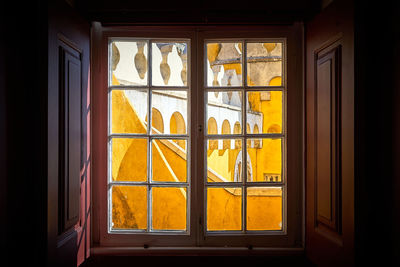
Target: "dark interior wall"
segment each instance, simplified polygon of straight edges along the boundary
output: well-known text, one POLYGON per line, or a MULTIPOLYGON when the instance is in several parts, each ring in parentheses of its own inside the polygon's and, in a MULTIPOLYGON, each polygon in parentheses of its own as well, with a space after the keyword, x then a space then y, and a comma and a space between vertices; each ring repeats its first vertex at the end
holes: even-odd
POLYGON ((22 266, 35 263, 42 263, 45 256, 46 216, 45 198, 46 174, 46 150, 46 100, 47 94, 45 77, 46 65, 46 5, 37 0, 22 3, 13 1, 2 7, 1 57, 1 65, 0 70, 1 76, 0 117, 1 135, 0 145, 1 155, 0 163, 1 181, 1 243, 5 243, 7 248, 1 252, 6 254, 2 258, 4 262, 16 261, 22 266))
MULTIPOLYGON (((48 219, 57 215, 47 207, 48 173, 48 109, 48 41, 49 31, 48 0, 31 0, 22 4, 16 1, 9 2, 7 6, 1 9, 2 25, 1 29, 0 84, 0 139, 1 211, 1 246, 7 248, 0 250, 7 255, 5 259, 16 262, 20 265, 31 265, 38 263, 42 266, 48 256, 48 219)), ((300 4, 293 0, 275 1, 275 4, 258 1, 226 4, 221 2, 205 1, 198 1, 195 7, 188 3, 166 1, 160 4, 147 1, 109 1, 75 0, 75 6, 87 22, 94 20, 119 23, 128 22, 153 23, 161 22, 200 23, 287 23, 308 15, 319 8, 318 1, 306 0, 300 4)))
MULTIPOLYGON (((400 263, 400 189, 400 74, 400 24, 393 15, 392 19, 394 24, 394 44, 393 57, 394 67, 393 71, 394 75, 393 84, 393 97, 391 103, 395 108, 393 114, 394 118, 393 123, 394 127, 393 136, 393 153, 392 164, 394 178, 392 190, 391 191, 393 206, 391 213, 393 217, 392 224, 393 239, 392 242, 392 254, 394 257, 394 261, 399 267, 400 263)), ((400 12, 400 4, 398 4, 395 10, 397 10, 397 16, 400 12)))
POLYGON ((390 266, 400 266, 399 227, 399 209, 400 149, 399 145, 400 129, 400 97, 399 90, 400 30, 398 16, 400 11, 398 2, 392 1, 381 5, 369 4, 364 1, 356 1, 355 26, 355 72, 356 100, 355 107, 356 123, 355 127, 356 163, 355 169, 356 175, 356 204, 355 208, 356 238, 356 254, 359 264, 368 263, 390 266))
MULTIPOLYGON (((6 102, 5 95, 6 97, 5 82, 5 70, 6 66, 4 53, 0 53, 0 218, 6 218, 6 195, 7 191, 6 188, 7 184, 5 179, 7 171, 6 154, 6 116, 6 102)), ((0 222, 0 236, 4 237, 6 234, 6 220, 2 219, 0 222)), ((0 250, 5 251, 6 246, 6 242, 5 238, 0 238, 0 250)), ((5 51, 5 45, 2 39, 0 42, 0 51, 5 51)), ((1 18, 0 23, 4 26, 4 22, 3 20, 4 16, 3 11, 0 15, 1 18)), ((4 36, 4 27, 0 27, 0 36, 4 36)))
MULTIPOLYGON (((46 256, 47 214, 46 186, 47 172, 46 160, 47 128, 47 2, 38 0, 32 0, 21 5, 18 1, 9 1, 7 7, 2 8, 1 42, 0 69, 0 207, 1 251, 14 261, 43 262, 46 256), (21 256, 21 245, 25 249, 21 256), (5 243, 8 250, 2 249, 5 243)), ((399 4, 394 2, 383 5, 369 5, 362 1, 355 1, 355 33, 356 139, 356 254, 364 262, 370 262, 371 258, 364 255, 373 255, 372 260, 383 265, 391 260, 399 261, 400 220, 399 216, 400 176, 400 71, 400 48, 398 14, 400 14, 399 4)), ((230 23, 234 22, 267 23, 290 21, 297 19, 310 19, 319 9, 319 1, 310 0, 300 1, 274 1, 275 5, 242 1, 246 6, 236 5, 226 6, 209 1, 199 1, 197 8, 193 9, 181 2, 166 1, 168 8, 162 5, 150 5, 148 1, 115 1, 76 0, 76 5, 88 21, 95 20, 111 23, 137 22, 142 23, 173 22, 202 23, 230 23)))
POLYGON ((211 0, 198 0, 183 2, 158 0, 152 1, 135 1, 117 0, 113 1, 107 0, 102 1, 90 0, 81 0, 76 3, 77 8, 81 10, 90 20, 113 24, 124 23, 161 23, 165 24, 172 23, 208 24, 219 23, 288 23, 308 17, 310 17, 320 9, 321 4, 321 0, 304 0, 300 1, 292 0, 271 1, 255 0, 246 1, 230 0, 215 1, 211 0))

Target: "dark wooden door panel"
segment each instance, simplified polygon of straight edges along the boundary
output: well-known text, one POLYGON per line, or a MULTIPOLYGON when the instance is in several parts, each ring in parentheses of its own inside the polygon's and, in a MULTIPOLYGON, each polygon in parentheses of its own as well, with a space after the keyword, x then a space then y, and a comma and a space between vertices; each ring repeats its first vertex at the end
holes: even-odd
POLYGON ((81 78, 82 74, 81 67, 81 56, 79 51, 77 51, 60 41, 60 60, 62 67, 60 65, 60 78, 64 81, 60 87, 60 95, 63 103, 60 106, 61 123, 60 128, 61 140, 60 155, 60 166, 63 171, 60 176, 59 186, 61 187, 59 198, 60 198, 59 209, 61 226, 60 233, 62 233, 69 229, 77 223, 79 219, 80 180, 81 152, 81 78))
POLYGON ((316 227, 328 227, 335 233, 340 234, 340 219, 341 210, 340 199, 341 191, 340 184, 341 177, 340 168, 341 148, 340 113, 341 107, 340 100, 341 52, 341 43, 338 41, 319 52, 315 55, 316 67, 316 96, 315 100, 316 110, 316 154, 316 201, 316 227))
POLYGON ((90 93, 89 70, 90 48, 90 26, 73 7, 69 6, 65 1, 53 1, 49 3, 48 42, 48 142, 48 176, 47 199, 48 203, 47 230, 48 266, 66 266, 70 267, 80 265, 89 256, 90 242, 90 221, 90 151, 88 150, 90 142, 90 93))
POLYGON ((321 266, 354 265, 354 67, 354 39, 352 6, 336 0, 311 21, 306 24, 306 120, 306 252, 311 261, 321 266))

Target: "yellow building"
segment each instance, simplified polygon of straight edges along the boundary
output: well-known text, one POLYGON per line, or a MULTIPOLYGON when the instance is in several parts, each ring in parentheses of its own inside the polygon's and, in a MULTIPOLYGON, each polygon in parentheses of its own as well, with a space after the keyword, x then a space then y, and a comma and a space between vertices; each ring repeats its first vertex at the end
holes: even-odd
MULTIPOLYGON (((247 159, 247 167, 243 166, 243 145, 240 139, 209 140, 207 144, 207 182, 225 182, 242 181, 246 170, 247 182, 280 182, 282 178, 282 138, 253 138, 246 141, 247 159)), ((242 127, 241 122, 229 117, 228 113, 219 112, 219 117, 213 117, 210 109, 208 120, 208 134, 231 134, 240 133, 242 128, 249 134, 266 133, 282 133, 283 109, 283 96, 281 91, 254 91, 246 95, 246 115, 249 119, 246 127, 242 127)), ((148 177, 149 154, 147 140, 143 138, 114 138, 111 147, 111 180, 116 181, 146 181, 148 177)), ((147 229, 148 197, 146 186, 112 186, 112 227, 116 229, 147 229)), ((248 187, 246 195, 247 199, 247 230, 282 230, 282 187, 248 187)), ((153 181, 172 182, 187 182, 187 145, 185 140, 158 139, 151 144, 151 173, 153 181)), ((171 188, 153 187, 152 192, 151 218, 152 230, 186 230, 187 193, 185 188, 171 188)), ((207 230, 242 230, 242 188, 207 188, 207 230)), ((113 90, 111 96, 111 132, 116 133, 147 133, 147 108, 141 108, 131 102, 133 96, 122 90, 113 90)), ((237 63, 215 64, 234 53, 241 53, 241 46, 227 47, 209 44, 208 63, 213 74, 210 81, 214 86, 224 82, 229 85, 241 77, 241 64, 237 63), (226 80, 218 79, 218 72, 222 70, 226 74, 226 80)), ((167 115, 162 112, 166 108, 161 106, 152 106, 152 133, 186 134, 186 115, 173 110, 167 115)), ((269 86, 281 86, 281 77, 265 71, 265 66, 270 62, 255 62, 249 66, 248 79, 253 86, 267 81, 269 86)), ((260 44, 252 52, 263 51, 268 55, 281 52, 281 44, 260 44)), ((223 98, 234 106, 234 98, 242 99, 240 93, 224 92, 219 95, 216 91, 214 101, 223 98)), ((113 44, 113 70, 115 70, 119 60, 119 52, 117 46, 113 44)), ((185 97, 174 92, 159 96, 174 98, 185 97)), ((121 84, 119 80, 113 73, 112 80, 113 85, 121 84)), ((143 60, 143 56, 135 56, 135 63, 143 60)), ((161 70, 164 82, 170 78, 166 79, 166 71, 161 70)), ((140 75, 141 79, 145 77, 142 66, 140 75)), ((226 107, 215 102, 215 108, 226 107)), ((143 53, 142 47, 139 48, 137 54, 143 53)), ((165 69, 165 53, 162 62, 165 69)), ((279 61, 276 68, 281 66, 279 61)))

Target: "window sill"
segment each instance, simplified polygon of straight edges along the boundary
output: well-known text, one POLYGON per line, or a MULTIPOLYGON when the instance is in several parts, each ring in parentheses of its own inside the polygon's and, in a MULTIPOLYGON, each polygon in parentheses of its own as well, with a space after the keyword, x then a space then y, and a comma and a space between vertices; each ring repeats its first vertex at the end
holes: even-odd
POLYGON ((91 255, 96 257, 97 256, 229 256, 235 255, 236 256, 300 256, 304 255, 304 248, 301 247, 297 248, 277 248, 255 247, 251 248, 243 247, 151 247, 147 248, 141 247, 101 247, 100 246, 91 248, 91 255))

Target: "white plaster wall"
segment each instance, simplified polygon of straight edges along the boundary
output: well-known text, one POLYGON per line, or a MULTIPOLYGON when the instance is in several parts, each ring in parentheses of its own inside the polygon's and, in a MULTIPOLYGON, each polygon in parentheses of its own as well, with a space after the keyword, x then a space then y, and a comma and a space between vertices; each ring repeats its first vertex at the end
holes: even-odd
MULTIPOLYGON (((137 85, 147 85, 148 70, 146 73, 144 79, 141 80, 135 67, 134 58, 138 50, 137 47, 136 42, 132 41, 119 41, 115 42, 120 54, 120 60, 114 73, 118 80, 122 81, 122 84, 137 85)), ((183 82, 181 78, 181 73, 183 66, 182 61, 177 52, 175 44, 168 56, 167 62, 170 67, 171 72, 168 86, 183 86, 183 82)), ((152 81, 153 85, 165 86, 164 82, 161 76, 160 68, 160 64, 162 60, 161 52, 154 42, 152 48, 152 81)), ((149 69, 148 54, 148 43, 144 47, 144 54, 147 60, 149 69)))

